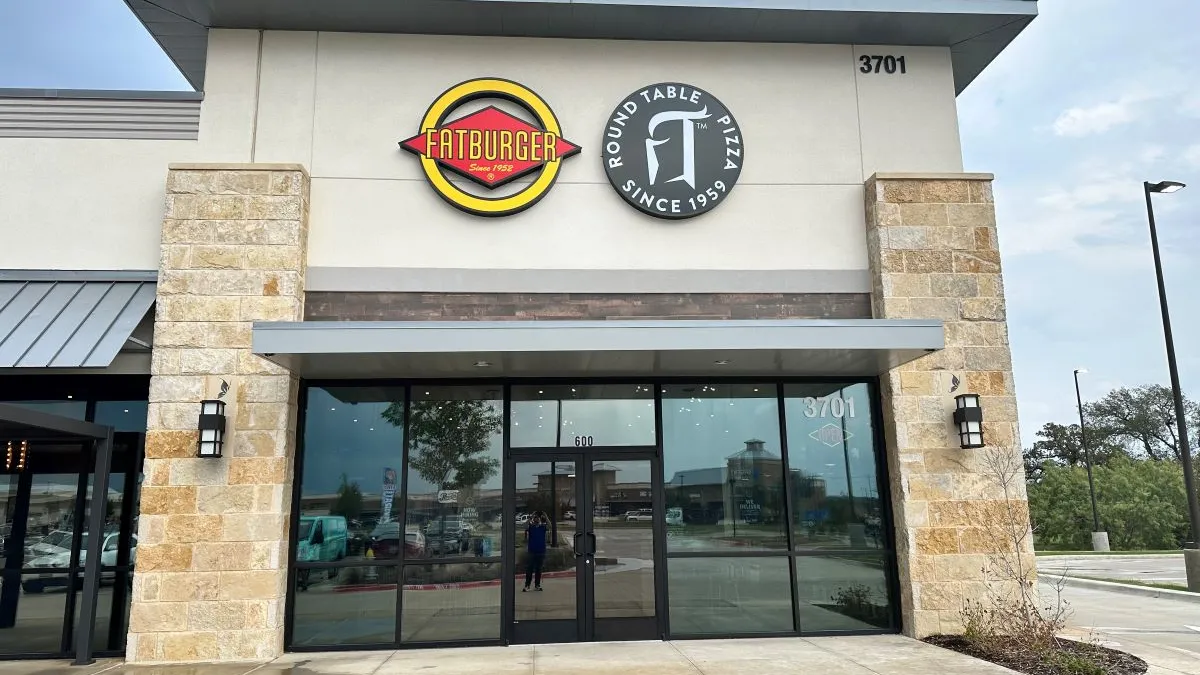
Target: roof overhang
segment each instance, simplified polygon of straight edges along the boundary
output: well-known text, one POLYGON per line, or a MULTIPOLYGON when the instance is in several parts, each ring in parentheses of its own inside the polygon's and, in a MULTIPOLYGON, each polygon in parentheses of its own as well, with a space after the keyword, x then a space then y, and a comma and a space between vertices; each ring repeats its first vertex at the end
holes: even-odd
POLYGON ((754 375, 773 376, 874 376, 944 347, 944 325, 938 320, 868 320, 590 321, 325 322, 262 322, 253 324, 252 351, 309 379, 362 378, 570 377, 754 375))
POLYGON ((208 28, 604 39, 898 45, 950 47, 952 51, 956 89, 960 93, 1037 15, 1035 0, 391 0, 125 0, 129 6, 197 90, 203 90, 208 28))

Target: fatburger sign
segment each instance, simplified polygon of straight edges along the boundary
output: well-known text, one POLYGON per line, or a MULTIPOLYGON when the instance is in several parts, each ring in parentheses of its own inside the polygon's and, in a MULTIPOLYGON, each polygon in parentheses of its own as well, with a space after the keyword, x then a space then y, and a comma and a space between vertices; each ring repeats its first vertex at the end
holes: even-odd
POLYGON ((564 160, 579 153, 582 148, 564 138, 557 118, 544 100, 527 88, 512 81, 496 78, 483 78, 466 81, 450 88, 435 100, 422 119, 419 134, 400 142, 400 147, 417 155, 427 180, 439 195, 452 205, 466 212, 483 216, 502 216, 514 214, 531 207, 553 186, 564 160), (466 191, 449 180, 447 173, 461 176, 491 191, 524 176, 536 176, 529 184, 514 193, 495 197, 481 196, 466 191), (451 115, 463 105, 482 99, 506 100, 521 107, 536 121, 532 124, 493 105, 450 121, 451 115))

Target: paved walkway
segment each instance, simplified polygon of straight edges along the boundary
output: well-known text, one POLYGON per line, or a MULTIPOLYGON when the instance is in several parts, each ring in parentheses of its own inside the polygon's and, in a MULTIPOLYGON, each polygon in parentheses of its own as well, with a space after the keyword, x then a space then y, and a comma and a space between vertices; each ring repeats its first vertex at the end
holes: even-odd
POLYGON ((528 646, 298 654, 290 654, 269 664, 176 666, 127 666, 116 660, 86 668, 73 668, 62 662, 0 662, 0 675, 246 675, 437 675, 756 675, 802 673, 825 675, 1011 675, 1014 671, 900 636, 865 636, 857 637, 793 638, 566 644, 528 646))

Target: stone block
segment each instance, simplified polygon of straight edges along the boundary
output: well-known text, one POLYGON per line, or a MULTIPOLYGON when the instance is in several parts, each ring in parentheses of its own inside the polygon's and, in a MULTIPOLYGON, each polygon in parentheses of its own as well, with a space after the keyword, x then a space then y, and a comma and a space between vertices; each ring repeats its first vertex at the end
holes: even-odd
POLYGON ((887 180, 878 182, 882 192, 882 201, 894 204, 916 203, 923 201, 922 181, 894 180, 887 180))
POLYGON ((252 270, 267 270, 294 271, 302 269, 304 265, 304 250, 297 246, 288 246, 266 245, 264 246, 247 246, 243 247, 245 255, 245 268, 252 270))
POLYGON ((238 399, 248 402, 288 403, 291 392, 291 378, 284 376, 247 376, 240 379, 240 394, 245 397, 238 399))
MULTIPOLYGON (((932 274, 928 275, 931 294, 935 297, 968 298, 976 297, 979 293, 979 287, 976 275, 956 274, 932 274)), ((955 315, 954 321, 962 317, 955 315)))
POLYGON ((180 369, 183 374, 200 375, 224 375, 234 373, 237 367, 238 350, 232 349, 205 348, 201 349, 190 349, 184 350, 180 357, 180 369))
POLYGON ((168 194, 166 197, 164 214, 166 220, 189 220, 196 219, 199 211, 199 205, 205 198, 190 194, 168 194))
POLYGON ((158 306, 158 318, 163 321, 204 322, 238 321, 240 306, 240 298, 234 297, 170 296, 159 296, 157 300, 158 306))
MULTIPOLYGON (((276 570, 284 566, 286 559, 286 553, 284 541, 271 541, 265 542, 257 541, 250 544, 251 549, 250 570, 276 570)), ((286 540, 288 533, 284 530, 282 537, 286 540)))
POLYGON ((248 484, 282 484, 287 480, 288 458, 284 457, 237 457, 229 459, 229 485, 248 484))
MULTIPOLYGON (((219 595, 221 599, 236 600, 272 599, 282 597, 286 586, 286 570, 279 569, 275 570, 227 571, 220 573, 219 595)), ((233 545, 246 548, 244 545, 233 545)))
POLYGON ((161 602, 154 603, 138 603, 130 610, 129 623, 130 631, 140 633, 181 631, 187 629, 187 603, 161 602))
MULTIPOLYGON (((252 513, 248 514, 228 514, 221 516, 222 520, 219 537, 212 538, 227 542, 256 542, 278 540, 285 540, 289 537, 286 525, 287 518, 281 513, 252 513)), ((254 553, 263 554, 262 550, 254 553)), ((254 566, 252 561, 250 566, 254 566)))
POLYGON ((228 245, 217 245, 196 245, 192 247, 188 266, 194 269, 219 269, 240 270, 243 266, 243 257, 241 247, 228 245))
POLYGON ((921 190, 920 197, 921 201, 928 203, 961 204, 970 202, 969 182, 964 180, 926 180, 921 182, 921 190))
MULTIPOLYGON (((215 572, 220 572, 232 570, 249 570, 251 549, 243 543, 233 543, 214 541, 193 544, 193 569, 198 571, 215 572)), ((224 579, 220 578, 218 583, 224 586, 224 579)))
POLYGON ((921 528, 916 531, 916 553, 923 555, 932 555, 955 554, 960 553, 959 536, 959 530, 955 528, 943 527, 945 528, 931 527, 929 528, 921 528))
POLYGON ((302 304, 298 297, 243 297, 240 312, 240 321, 297 321, 302 319, 302 304))
MULTIPOLYGON (((958 447, 929 448, 923 452, 924 458, 925 470, 934 473, 942 474, 967 473, 978 470, 978 464, 970 453, 958 447)), ((934 522, 934 525, 947 524, 934 522)))
POLYGON ((962 319, 970 321, 1004 321, 1006 317, 1005 306, 1003 299, 997 298, 976 298, 972 299, 964 299, 962 306, 962 319))
POLYGON ((998 242, 995 227, 986 226, 974 227, 974 239, 977 249, 989 251, 994 250, 998 250, 998 242))
POLYGON ((162 657, 165 662, 177 662, 214 661, 219 658, 220 650, 218 635, 212 632, 193 632, 169 633, 162 636, 162 657))
POLYGON ((936 422, 910 422, 906 424, 910 448, 933 449, 951 447, 957 444, 957 440, 950 417, 947 416, 944 420, 936 422))
POLYGON ((168 172, 166 189, 169 194, 210 194, 216 191, 216 176, 214 172, 208 171, 200 171, 172 170, 168 172))
POLYGON ((231 220, 229 221, 211 221, 213 225, 213 243, 228 245, 265 245, 270 243, 269 230, 272 222, 263 220, 231 220))
POLYGON ((978 281, 979 290, 978 297, 995 298, 1002 298, 1004 294, 1003 283, 1001 275, 997 273, 993 274, 976 274, 975 276, 978 281))
POLYGON ((191 267, 191 257, 192 245, 163 245, 160 254, 160 270, 173 270, 186 269, 191 267))
POLYGON ((218 485, 225 484, 227 477, 227 468, 224 462, 208 459, 195 458, 193 453, 193 457, 186 459, 176 459, 171 461, 169 481, 172 485, 181 486, 218 485))
POLYGON ((186 573, 174 573, 157 575, 160 581, 158 599, 167 602, 210 601, 217 600, 219 596, 219 572, 188 572, 186 573))
POLYGON ((961 610, 963 606, 961 583, 950 581, 952 582, 926 582, 921 584, 919 595, 921 608, 925 610, 961 610))
POLYGON ((144 515, 156 515, 189 514, 196 513, 197 499, 197 488, 192 486, 144 486, 141 492, 140 501, 140 513, 144 515))
POLYGON ((925 318, 940 319, 947 322, 959 320, 961 316, 960 299, 952 297, 927 297, 923 298, 910 298, 909 309, 913 316, 925 318))
POLYGON ((278 195, 293 195, 297 196, 307 193, 305 176, 301 173, 296 171, 290 171, 286 172, 271 172, 271 194, 278 195))
POLYGON ((886 240, 881 239, 881 247, 886 248, 904 250, 916 250, 932 248, 932 242, 933 238, 931 232, 933 228, 922 226, 905 225, 901 226, 891 227, 881 231, 886 236, 886 240))
POLYGON ((879 270, 883 272, 904 272, 904 252, 895 250, 880 250, 877 256, 877 262, 879 270))
POLYGON ((993 203, 994 199, 993 192, 993 187, 991 181, 971 181, 969 184, 969 195, 971 203, 993 203))
POLYGON ((195 215, 195 219, 208 220, 231 220, 247 218, 254 219, 254 217, 248 215, 247 200, 259 199, 263 197, 250 197, 222 195, 201 198, 197 203, 195 215))
POLYGON ((217 182, 220 192, 224 194, 253 195, 265 195, 271 193, 271 173, 258 171, 216 171, 217 182))
MULTIPOLYGON (((215 515, 171 515, 166 517, 165 537, 167 543, 178 544, 188 544, 219 539, 221 528, 221 516, 215 515)), ((187 463, 201 462, 214 463, 210 460, 192 460, 187 463)))
POLYGON ((306 230, 301 220, 274 220, 269 221, 270 225, 267 231, 267 244, 299 247, 303 248, 306 242, 306 230))
POLYGON ((193 560, 192 556, 193 552, 190 545, 171 544, 145 545, 139 540, 136 576, 147 573, 160 572, 184 572, 191 568, 193 560))
POLYGON ((143 573, 139 570, 137 574, 134 575, 132 589, 132 599, 136 601, 154 601, 160 598, 161 579, 168 575, 161 573, 143 573))
POLYGON ((959 273, 996 273, 1000 271, 1000 258, 998 250, 981 250, 977 249, 973 251, 953 251, 952 271, 959 273))
POLYGON ((259 295, 262 283, 262 275, 254 271, 248 271, 240 269, 232 269, 210 270, 188 272, 194 278, 189 284, 195 294, 207 296, 259 295))
POLYGON ((243 513, 254 511, 255 502, 255 491, 253 485, 224 485, 222 486, 201 486, 193 488, 196 492, 196 513, 209 514, 243 513))
POLYGON ((247 402, 243 405, 239 405, 235 414, 235 429, 240 430, 277 430, 286 429, 288 425, 289 407, 287 403, 247 402))
POLYGON ((287 449, 283 442, 282 432, 265 430, 246 430, 237 432, 230 446, 229 453, 230 457, 270 457, 283 456, 287 449))
POLYGON ((923 371, 904 371, 900 373, 901 392, 906 395, 931 395, 937 393, 936 380, 934 373, 923 371))
POLYGON ((1008 533, 1001 523, 996 526, 980 527, 964 527, 959 529, 962 552, 972 554, 992 554, 1001 553, 1011 550, 1011 541, 1008 537, 1008 533))
POLYGON ((882 275, 882 289, 885 296, 895 298, 899 297, 906 298, 928 297, 932 295, 930 275, 920 274, 893 273, 882 275))
POLYGON ((212 221, 165 219, 162 229, 162 244, 206 244, 214 242, 215 233, 212 221))
MULTIPOLYGON (((915 227, 941 229, 949 225, 947 208, 945 204, 900 204, 900 217, 904 227, 915 227)), ((932 239, 927 239, 925 248, 932 243, 932 239)), ((902 248, 897 245, 892 248, 902 248)))
POLYGON ((293 221, 302 219, 302 203, 299 198, 292 196, 252 196, 247 198, 245 218, 252 220, 286 220, 293 221))
MULTIPOLYGON (((151 375, 175 375, 179 373, 179 357, 182 350, 162 347, 156 345, 151 354, 151 375)), ((159 303, 163 302, 164 298, 161 295, 158 300, 159 303)))
POLYGON ((282 652, 282 628, 261 630, 245 630, 233 632, 221 643, 221 656, 222 660, 241 661, 252 661, 273 658, 282 652))
MULTIPOLYGON (((965 378, 965 391, 983 396, 995 396, 1005 394, 1009 391, 1004 371, 975 371, 966 373, 965 378)), ((987 416, 991 418, 992 410, 989 404, 987 416)))
POLYGON ((246 627, 246 607, 244 602, 240 600, 230 601, 199 601, 187 603, 187 619, 188 627, 193 630, 240 630, 246 627))
MULTIPOLYGON (((188 458, 196 456, 198 440, 198 431, 170 430, 151 430, 146 432, 145 447, 145 456, 147 460, 188 458)), ((150 485, 164 485, 165 481, 150 480, 150 485)), ((199 405, 195 404, 195 408, 198 416, 199 405)), ((141 512, 145 513, 144 505, 141 512)))
POLYGON ((874 219, 868 220, 869 223, 873 222, 877 227, 886 228, 899 226, 903 224, 901 208, 899 204, 876 202, 874 205, 874 219))
POLYGON ((280 375, 289 376, 290 372, 284 368, 264 358, 251 353, 247 350, 239 351, 237 373, 244 375, 280 375))
POLYGON ((994 228, 996 224, 994 207, 990 204, 950 203, 947 208, 950 225, 956 227, 979 228, 994 228))
POLYGON ((977 249, 973 228, 948 226, 936 229, 932 247, 944 250, 973 250, 977 249))
MULTIPOLYGON (((165 526, 167 515, 148 515, 143 513, 139 517, 137 533, 140 545, 152 545, 165 543, 165 526)), ((169 460, 152 460, 157 464, 161 464, 169 471, 169 460)), ((146 471, 146 480, 150 480, 150 473, 146 471)))
POLYGON ((300 273, 287 271, 272 271, 263 273, 263 282, 260 290, 262 296, 283 296, 300 298, 303 294, 303 281, 300 273))
POLYGON ((257 512, 282 512, 285 508, 285 494, 284 485, 260 485, 255 486, 253 503, 253 510, 257 512))
POLYGON ((952 581, 965 582, 969 580, 982 579, 984 575, 984 569, 988 563, 986 555, 959 554, 938 556, 935 559, 935 574, 938 581, 952 581))
POLYGON ((983 347, 971 346, 963 348, 965 356, 965 366, 968 370, 977 371, 1012 371, 1010 350, 1006 347, 990 346, 983 347))
POLYGON ((903 251, 904 272, 925 274, 936 273, 944 273, 954 271, 952 253, 948 251, 920 250, 916 251, 903 251))

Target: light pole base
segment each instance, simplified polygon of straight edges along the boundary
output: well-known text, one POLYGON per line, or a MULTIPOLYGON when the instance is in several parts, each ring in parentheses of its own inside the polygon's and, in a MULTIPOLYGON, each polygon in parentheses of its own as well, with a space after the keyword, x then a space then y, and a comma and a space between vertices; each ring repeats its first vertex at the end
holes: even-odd
POLYGON ((1092 532, 1091 535, 1093 551, 1100 552, 1110 552, 1110 546, 1108 534, 1105 530, 1100 532, 1092 532))
POLYGON ((1187 584, 1188 589, 1193 592, 1200 592, 1200 548, 1186 548, 1184 551, 1184 556, 1187 584))

